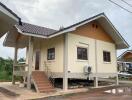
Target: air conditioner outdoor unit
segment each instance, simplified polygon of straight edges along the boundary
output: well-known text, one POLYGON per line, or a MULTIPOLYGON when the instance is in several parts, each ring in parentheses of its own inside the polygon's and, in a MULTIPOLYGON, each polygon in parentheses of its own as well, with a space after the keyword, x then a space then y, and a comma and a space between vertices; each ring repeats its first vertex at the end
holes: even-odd
POLYGON ((90 65, 86 65, 85 67, 84 65, 84 73, 86 74, 90 74, 92 71, 92 67, 90 65))

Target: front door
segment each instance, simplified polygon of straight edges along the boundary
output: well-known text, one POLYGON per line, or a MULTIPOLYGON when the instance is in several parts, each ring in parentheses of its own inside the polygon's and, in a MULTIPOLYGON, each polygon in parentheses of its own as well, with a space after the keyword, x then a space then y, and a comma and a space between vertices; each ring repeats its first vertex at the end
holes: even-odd
POLYGON ((40 64, 40 50, 38 50, 37 49, 36 54, 35 58, 36 56, 35 61, 35 70, 39 70, 40 64))

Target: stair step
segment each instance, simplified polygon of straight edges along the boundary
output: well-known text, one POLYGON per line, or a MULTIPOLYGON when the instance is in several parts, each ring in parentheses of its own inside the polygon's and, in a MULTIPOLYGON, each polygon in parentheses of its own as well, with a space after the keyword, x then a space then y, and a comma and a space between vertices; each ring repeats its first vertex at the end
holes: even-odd
POLYGON ((43 92, 51 92, 55 91, 55 90, 51 83, 46 75, 43 71, 33 71, 32 73, 32 77, 35 83, 33 84, 37 84, 35 86, 38 90, 38 91, 42 93, 43 92))
POLYGON ((50 83, 50 81, 46 81, 40 80, 35 80, 37 84, 38 83, 46 83, 44 84, 49 83, 50 83))
POLYGON ((53 89, 53 87, 51 86, 41 86, 39 87, 38 85, 38 89, 41 89, 39 90, 44 89, 53 89))
POLYGON ((55 89, 50 89, 46 90, 40 90, 40 93, 47 92, 55 92, 55 89))
POLYGON ((38 84, 39 88, 41 86, 53 86, 50 84, 38 84))

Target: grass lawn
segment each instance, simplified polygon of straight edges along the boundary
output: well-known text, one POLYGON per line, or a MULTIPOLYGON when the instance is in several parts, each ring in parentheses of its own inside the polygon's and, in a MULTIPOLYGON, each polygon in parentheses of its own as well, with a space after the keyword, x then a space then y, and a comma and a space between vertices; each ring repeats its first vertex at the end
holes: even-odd
POLYGON ((0 71, 0 80, 1 82, 6 81, 11 81, 12 79, 12 75, 8 75, 6 71, 0 71))

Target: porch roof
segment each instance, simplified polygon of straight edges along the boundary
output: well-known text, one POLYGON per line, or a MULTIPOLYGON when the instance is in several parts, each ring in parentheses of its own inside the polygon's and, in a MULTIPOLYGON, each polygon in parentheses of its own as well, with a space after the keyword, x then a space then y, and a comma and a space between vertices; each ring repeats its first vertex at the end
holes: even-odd
POLYGON ((20 25, 21 23, 21 18, 16 15, 15 13, 2 3, 0 1, 0 38, 7 32, 10 30, 12 26, 16 24, 18 22, 20 25))
POLYGON ((21 31, 21 32, 33 35, 34 34, 42 36, 47 36, 52 34, 58 31, 50 28, 48 28, 39 26, 27 23, 23 22, 22 21, 22 25, 19 25, 18 23, 14 26, 19 30, 17 31, 21 31))
MULTIPOLYGON (((121 49, 128 48, 129 46, 129 45, 117 30, 107 17, 104 13, 101 13, 97 15, 89 18, 80 22, 77 23, 70 26, 57 31, 55 30, 43 27, 41 27, 25 23, 23 23, 21 27, 21 25, 15 25, 16 29, 17 27, 18 32, 24 35, 28 36, 32 36, 42 38, 46 38, 46 39, 50 38, 63 34, 74 31, 77 28, 90 22, 95 20, 99 22, 100 24, 104 29, 111 37, 115 42, 117 49, 121 49)), ((8 46, 6 41, 9 39, 7 37, 4 44, 7 46, 8 46)), ((8 35, 10 35, 9 33, 8 35)))

